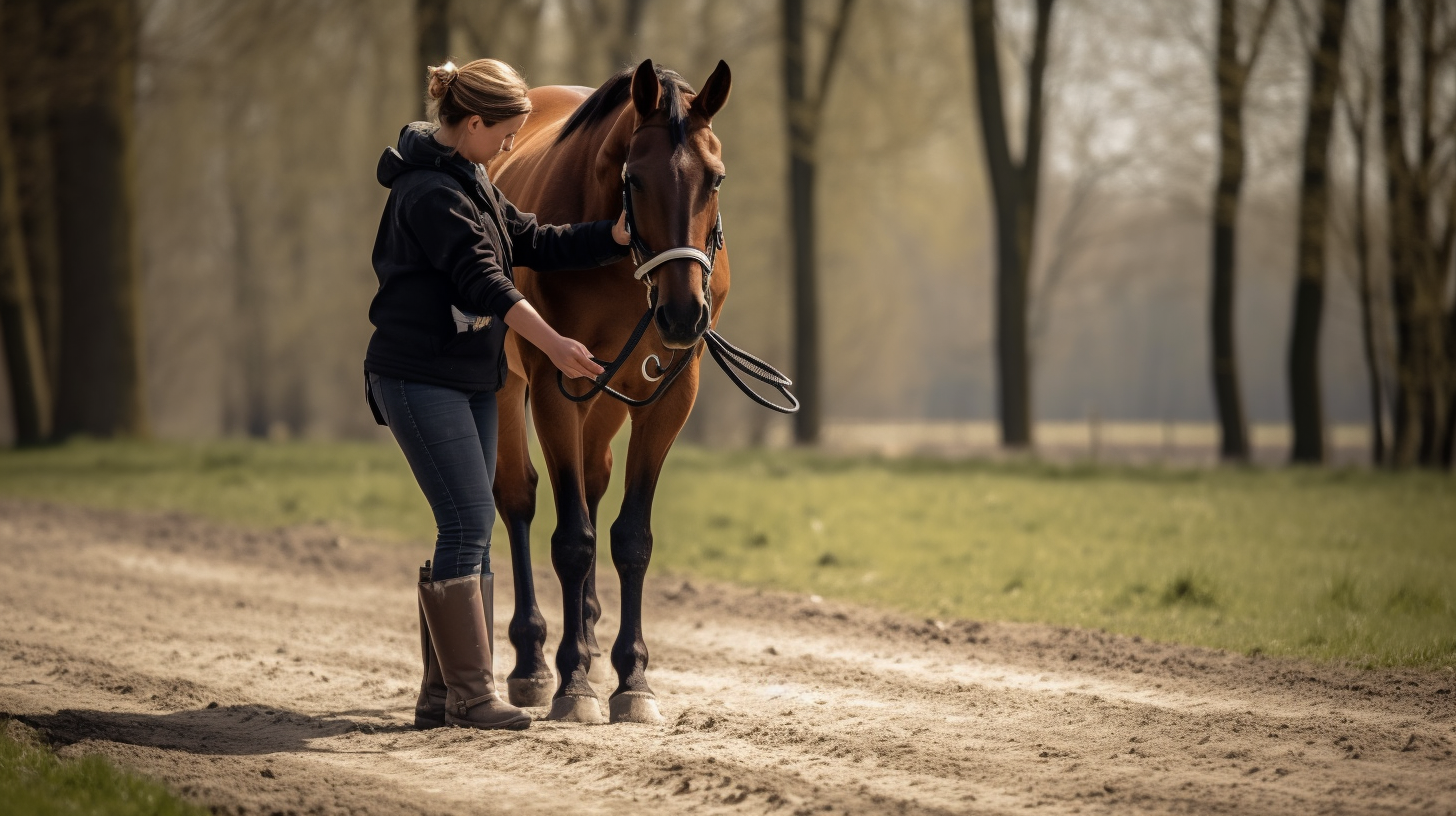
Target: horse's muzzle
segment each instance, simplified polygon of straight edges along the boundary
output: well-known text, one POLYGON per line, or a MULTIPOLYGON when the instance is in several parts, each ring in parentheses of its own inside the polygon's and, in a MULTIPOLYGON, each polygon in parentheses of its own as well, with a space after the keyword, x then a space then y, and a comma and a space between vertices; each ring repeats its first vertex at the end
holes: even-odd
POLYGON ((659 305, 654 312, 654 321, 663 344, 669 348, 678 349, 689 349, 698 342, 709 327, 709 311, 707 305, 700 300, 695 300, 683 307, 672 308, 667 305, 659 305))

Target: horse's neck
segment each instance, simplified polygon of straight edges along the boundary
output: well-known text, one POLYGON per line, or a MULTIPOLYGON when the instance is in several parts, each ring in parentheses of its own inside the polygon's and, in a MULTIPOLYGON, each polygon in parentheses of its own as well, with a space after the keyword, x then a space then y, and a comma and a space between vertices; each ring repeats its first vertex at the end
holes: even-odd
POLYGON ((616 218, 622 207, 622 182, 621 175, 636 120, 636 114, 629 102, 621 108, 616 117, 609 117, 583 134, 587 146, 582 152, 587 157, 586 176, 590 181, 583 186, 583 219, 616 218))

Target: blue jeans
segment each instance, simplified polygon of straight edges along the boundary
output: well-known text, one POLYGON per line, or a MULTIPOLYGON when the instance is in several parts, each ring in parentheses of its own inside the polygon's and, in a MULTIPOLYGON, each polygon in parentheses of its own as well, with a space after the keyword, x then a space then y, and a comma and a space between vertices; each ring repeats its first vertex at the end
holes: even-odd
POLYGON ((435 516, 437 535, 431 578, 438 581, 489 570, 489 547, 495 512, 492 489, 496 468, 497 444, 497 405, 495 392, 467 392, 445 387, 395 379, 372 373, 368 375, 372 396, 404 454, 435 516))

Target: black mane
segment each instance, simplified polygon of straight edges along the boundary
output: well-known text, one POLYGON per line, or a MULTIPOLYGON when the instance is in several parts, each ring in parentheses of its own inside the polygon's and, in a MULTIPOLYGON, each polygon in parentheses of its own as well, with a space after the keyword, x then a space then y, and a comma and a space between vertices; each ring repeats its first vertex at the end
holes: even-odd
MULTIPOLYGON (((556 139, 558 144, 576 131, 603 120, 630 98, 632 77, 635 69, 628 68, 611 77, 587 98, 569 117, 556 139)), ((673 144, 677 146, 686 142, 688 119, 688 108, 683 94, 695 93, 692 87, 676 72, 660 67, 654 67, 661 89, 659 109, 667 112, 673 144)))

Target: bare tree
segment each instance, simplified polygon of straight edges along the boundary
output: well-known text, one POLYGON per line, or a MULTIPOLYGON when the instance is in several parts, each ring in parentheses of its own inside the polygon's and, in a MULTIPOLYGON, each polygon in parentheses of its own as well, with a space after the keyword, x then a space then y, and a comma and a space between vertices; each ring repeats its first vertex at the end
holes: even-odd
POLYGON ((543 0, 518 0, 508 3, 497 0, 454 0, 452 7, 454 32, 462 37, 466 53, 497 58, 529 72, 535 61, 536 42, 546 4, 543 0))
POLYGON ((1354 163, 1350 210, 1350 237, 1355 266, 1355 285, 1360 308, 1362 350, 1368 383, 1371 436, 1371 462, 1377 465, 1386 462, 1385 402, 1375 310, 1375 286, 1371 261, 1372 247, 1368 199, 1369 152, 1371 148, 1370 130, 1376 98, 1372 86, 1372 78, 1366 64, 1369 49, 1358 49, 1346 63, 1351 65, 1351 71, 1339 85, 1340 105, 1351 138, 1354 163))
POLYGON ((81 432, 104 437, 118 435, 141 436, 147 434, 140 339, 139 262, 135 237, 134 96, 138 17, 132 0, 57 0, 47 6, 48 23, 57 33, 57 63, 68 68, 55 73, 57 95, 51 118, 54 150, 67 160, 55 162, 55 200, 65 325, 60 337, 60 371, 57 383, 54 432, 60 437, 81 432))
MULTIPOLYGON (((451 0, 416 0, 416 63, 418 70, 417 77, 423 78, 428 67, 442 65, 450 56, 451 0)), ((424 93, 420 93, 418 119, 425 119, 427 101, 424 93)), ((421 80, 420 88, 425 84, 421 80)))
POLYGON ((4 83, 0 83, 0 342, 4 346, 17 441, 21 444, 37 444, 50 434, 51 401, 40 327, 31 290, 31 278, 26 251, 15 157, 10 142, 4 83))
POLYGON ((59 259, 54 198, 54 169, 49 107, 53 87, 51 43, 56 33, 48 29, 43 18, 47 4, 41 0, 8 0, 0 4, 0 31, 4 38, 4 47, 0 49, 0 73, 5 84, 10 143, 15 165, 13 169, 21 205, 20 215, 31 290, 40 327, 41 342, 45 356, 47 380, 53 386, 59 375, 60 329, 61 312, 59 259))
POLYGON ((1322 0, 1317 20, 1317 45, 1310 53, 1309 84, 1303 150, 1298 223, 1296 275, 1293 324, 1288 355, 1288 371, 1293 432, 1291 460, 1297 463, 1321 463, 1324 459, 1324 421, 1319 366, 1319 343, 1324 304, 1329 187, 1329 154, 1345 24, 1349 0, 1322 0))
POLYGON ((1452 152, 1456 147, 1456 112, 1450 104, 1437 105, 1438 90, 1449 86, 1451 69, 1456 66, 1456 12, 1449 4, 1423 0, 1413 4, 1415 26, 1408 27, 1403 2, 1387 0, 1382 5, 1382 125, 1387 181, 1388 249, 1392 296, 1396 317, 1397 362, 1395 423, 1392 462, 1397 467, 1441 465, 1448 457, 1453 393, 1451 357, 1456 340, 1446 300, 1456 235, 1456 172, 1452 172, 1452 152), (1405 55, 1414 53, 1415 75, 1407 78, 1405 55), (1406 111, 1407 92, 1416 102, 1415 111, 1406 111))
POLYGON ((572 34, 575 81, 594 87, 609 75, 634 64, 636 47, 640 33, 646 0, 569 0, 566 4, 567 20, 572 34))
POLYGON ((799 444, 817 444, 822 426, 821 375, 816 239, 816 180, 819 140, 824 108, 853 6, 853 0, 839 0, 834 17, 830 21, 822 63, 815 72, 809 66, 805 0, 782 0, 782 65, 788 133, 789 161, 790 234, 793 247, 793 303, 794 376, 801 409, 795 416, 794 436, 799 444), (811 77, 818 75, 811 92, 811 77))
POLYGON ((1234 307, 1238 212, 1245 171, 1243 110, 1246 86, 1264 42, 1278 0, 1263 0, 1245 55, 1239 55, 1238 0, 1219 0, 1215 75, 1218 91, 1219 164, 1212 211, 1212 242, 1211 323, 1212 377, 1220 429, 1220 456, 1226 461, 1248 461, 1250 451, 1247 424, 1239 380, 1234 325, 1234 307))
POLYGON ((1028 325, 1029 285, 1032 249, 1034 245, 1045 109, 1043 94, 1054 0, 1036 0, 1036 15, 1031 55, 1026 76, 1027 99, 1021 161, 1012 158, 999 62, 995 0, 970 0, 969 15, 977 103, 996 216, 996 334, 999 405, 1002 445, 1016 449, 1032 446, 1031 364, 1028 325))

